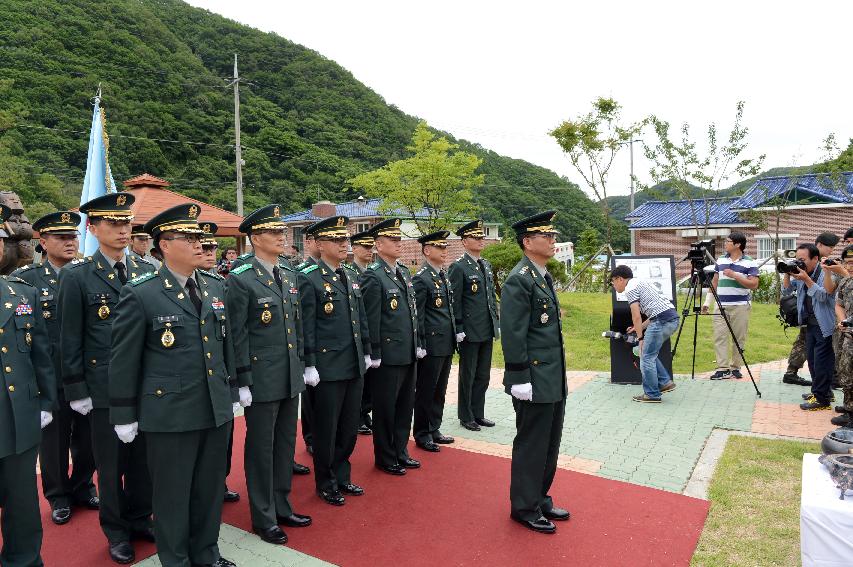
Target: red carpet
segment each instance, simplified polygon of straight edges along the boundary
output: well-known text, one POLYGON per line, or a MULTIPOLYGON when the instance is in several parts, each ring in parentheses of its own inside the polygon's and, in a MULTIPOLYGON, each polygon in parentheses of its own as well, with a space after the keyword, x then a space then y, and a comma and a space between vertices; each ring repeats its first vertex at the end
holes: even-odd
MULTIPOLYGON (((424 464, 404 477, 393 477, 372 468, 372 438, 360 436, 353 462, 353 481, 365 487, 365 496, 348 498, 345 507, 328 506, 314 494, 314 476, 294 477, 292 502, 297 512, 312 515, 315 525, 304 529, 286 529, 292 548, 341 566, 407 565, 521 565, 648 566, 688 565, 706 518, 709 503, 681 495, 559 469, 551 493, 557 505, 570 509, 573 519, 558 524, 558 534, 549 536, 530 532, 509 519, 509 459, 444 448, 438 455, 412 448, 410 453, 424 464)), ((50 521, 48 508, 42 498, 45 533, 43 557, 47 566, 87 567, 111 565, 95 512, 76 510, 71 523, 57 528, 50 521)), ((224 521, 250 532, 251 528, 242 464, 243 419, 238 420, 235 438, 233 470, 228 485, 242 494, 241 502, 224 506, 224 521)), ((152 544, 136 544, 138 561, 155 552, 152 544)), ((300 440, 296 461, 313 465, 300 440)))

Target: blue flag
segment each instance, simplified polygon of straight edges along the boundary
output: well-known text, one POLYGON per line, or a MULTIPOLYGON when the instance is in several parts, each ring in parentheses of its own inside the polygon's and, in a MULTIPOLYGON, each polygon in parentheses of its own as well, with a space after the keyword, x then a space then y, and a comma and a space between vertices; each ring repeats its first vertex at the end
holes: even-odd
MULTIPOLYGON (((100 106, 100 87, 94 101, 94 110, 88 148, 87 166, 83 186, 80 203, 82 205, 95 198, 109 193, 116 192, 116 187, 113 179, 108 160, 109 141, 106 131, 106 121, 103 110, 100 106)), ((94 236, 87 231, 87 215, 81 213, 82 220, 78 228, 81 235, 80 244, 80 252, 87 256, 92 255, 98 248, 98 243, 94 236)))

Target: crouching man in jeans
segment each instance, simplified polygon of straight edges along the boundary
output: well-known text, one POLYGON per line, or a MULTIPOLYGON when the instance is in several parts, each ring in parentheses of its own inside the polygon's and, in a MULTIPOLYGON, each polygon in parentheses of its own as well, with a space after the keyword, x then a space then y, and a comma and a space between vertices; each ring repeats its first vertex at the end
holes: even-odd
POLYGON ((676 385, 659 358, 659 352, 664 342, 679 328, 679 317, 671 302, 662 295, 656 287, 647 281, 633 280, 632 270, 627 266, 622 265, 615 268, 610 275, 611 284, 618 293, 625 293, 631 312, 633 324, 627 331, 636 333, 639 340, 640 356, 640 364, 644 393, 633 397, 634 402, 660 403, 662 393, 669 392, 675 389, 676 385), (643 323, 642 318, 644 314, 647 318, 643 323))

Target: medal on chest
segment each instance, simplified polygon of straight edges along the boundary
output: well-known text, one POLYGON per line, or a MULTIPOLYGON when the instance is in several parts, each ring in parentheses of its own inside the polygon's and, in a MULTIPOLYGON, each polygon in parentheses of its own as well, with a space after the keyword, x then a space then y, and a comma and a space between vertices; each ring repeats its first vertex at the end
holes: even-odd
POLYGON ((270 310, 268 309, 264 309, 261 314, 261 319, 262 323, 267 324, 271 322, 272 318, 272 314, 270 310))
POLYGON ((393 311, 394 310, 398 309, 398 301, 396 297, 390 299, 390 307, 393 311))
POLYGON ((171 323, 166 323, 166 328, 163 332, 161 336, 161 343, 165 348, 169 348, 173 346, 175 342, 175 337, 171 329, 171 323))

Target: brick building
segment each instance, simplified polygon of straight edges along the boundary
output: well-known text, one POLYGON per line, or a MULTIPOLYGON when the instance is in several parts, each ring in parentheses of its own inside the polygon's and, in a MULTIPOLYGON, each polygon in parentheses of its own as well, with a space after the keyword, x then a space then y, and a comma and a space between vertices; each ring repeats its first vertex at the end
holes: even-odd
MULTIPOLYGON (((360 197, 355 200, 338 204, 327 201, 321 201, 313 204, 311 209, 283 216, 283 220, 288 226, 287 241, 296 245, 302 254, 303 247, 302 229, 320 219, 336 215, 349 217, 348 231, 353 234, 367 230, 381 220, 391 215, 379 213, 380 199, 367 199, 360 197)), ((421 234, 412 218, 405 214, 401 213, 396 215, 403 219, 400 230, 403 234, 403 255, 400 260, 408 266, 417 266, 422 263, 421 246, 416 240, 421 234)), ((454 260, 463 254, 463 249, 458 236, 452 233, 448 240, 449 259, 454 260)), ((492 243, 499 242, 499 223, 483 223, 487 242, 492 243)))
MULTIPOLYGON (((686 255, 690 243, 704 239, 704 226, 708 227, 707 237, 715 240, 718 256, 723 252, 722 241, 733 230, 742 231, 747 237, 747 253, 760 263, 773 255, 777 208, 771 205, 782 200, 787 203, 779 216, 778 249, 790 249, 801 243, 813 243, 819 233, 829 231, 842 236, 853 224, 853 172, 843 174, 841 183, 832 183, 826 176, 815 174, 792 177, 788 176, 769 177, 758 180, 740 197, 670 201, 650 201, 638 207, 626 216, 632 235, 635 255, 673 255, 677 263, 686 255), (765 229, 759 228, 751 215, 760 215, 770 225, 765 229)), ((676 267, 677 277, 689 275, 690 263, 683 262, 676 267)))

